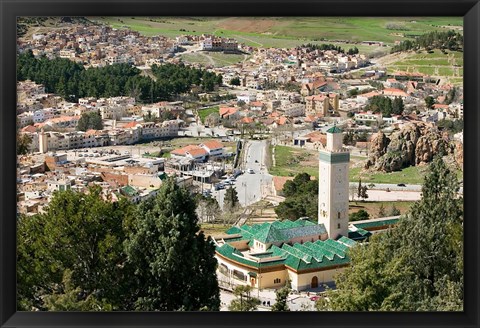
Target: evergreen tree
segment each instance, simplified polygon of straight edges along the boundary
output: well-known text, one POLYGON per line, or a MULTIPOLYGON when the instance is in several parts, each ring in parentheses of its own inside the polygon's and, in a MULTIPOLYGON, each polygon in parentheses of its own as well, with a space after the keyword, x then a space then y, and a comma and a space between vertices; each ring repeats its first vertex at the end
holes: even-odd
POLYGON ((236 189, 231 186, 230 187, 226 189, 226 192, 224 198, 224 209, 229 212, 232 212, 236 210, 239 205, 238 195, 236 189))
POLYGON ((101 130, 103 129, 103 124, 100 112, 98 111, 93 111, 95 112, 83 113, 81 116, 78 122, 77 126, 77 130, 82 131, 86 131, 90 129, 101 130))
POLYGON ((31 142, 32 142, 32 138, 29 135, 25 134, 19 134, 17 129, 17 155, 23 155, 27 154, 30 148, 31 142))
POLYGON ((427 109, 431 109, 435 103, 435 101, 433 97, 432 96, 428 96, 424 99, 425 101, 425 105, 427 109))
POLYGON ((277 312, 277 311, 281 311, 285 312, 286 311, 290 311, 290 310, 287 303, 289 294, 290 294, 291 290, 291 283, 289 279, 287 279, 286 285, 276 291, 276 301, 274 305, 272 307, 272 311, 277 312))
POLYGON ((370 238, 369 243, 349 249, 350 266, 336 278, 337 291, 327 293, 329 301, 323 305, 323 310, 346 311, 463 311, 463 221, 462 200, 458 198, 458 183, 455 173, 451 172, 440 157, 436 156, 429 168, 422 189, 422 199, 414 204, 408 214, 400 218, 395 227, 383 233, 374 235, 370 238))
POLYGON ((379 209, 378 213, 378 217, 381 218, 386 217, 386 213, 385 208, 383 204, 384 203, 381 203, 379 209))
POLYGON ((364 202, 368 197, 368 192, 367 194, 368 189, 369 188, 365 185, 361 187, 361 197, 364 202))
POLYGON ((215 271, 217 262, 214 256, 215 249, 210 237, 206 238, 203 232, 199 231, 198 219, 195 213, 195 202, 185 188, 176 185, 174 178, 168 178, 162 185, 156 198, 140 203, 136 215, 134 230, 125 244, 128 257, 128 262, 134 269, 137 284, 135 309, 145 311, 174 311, 178 310, 195 311, 207 309, 212 311, 219 310, 220 304, 219 289, 215 271))
POLYGON ((362 198, 362 192, 363 188, 362 186, 361 179, 359 179, 358 187, 357 192, 357 198, 362 198))
POLYGON ((230 82, 231 85, 239 86, 240 84, 240 79, 237 77, 233 78, 232 78, 230 82))
POLYGON ((251 292, 252 288, 247 285, 239 285, 234 289, 233 293, 237 298, 232 301, 229 306, 229 311, 255 311, 260 303, 259 299, 251 296, 251 292))
POLYGON ((397 216, 401 214, 399 210, 396 208, 394 204, 393 204, 390 211, 390 215, 388 216, 397 216))
POLYGON ((399 115, 403 114, 404 108, 404 104, 402 98, 398 97, 395 97, 392 103, 392 114, 399 115))
POLYGON ((366 220, 370 219, 370 216, 368 212, 362 209, 358 211, 349 215, 349 221, 353 221, 366 220))
POLYGON ((308 173, 301 173, 296 175, 292 181, 287 181, 282 189, 283 193, 286 197, 285 201, 280 203, 274 210, 280 220, 287 219, 294 220, 300 217, 307 216, 314 221, 315 221, 318 215, 318 181, 312 180, 308 173))
POLYGON ((131 272, 124 267, 125 257, 122 244, 130 228, 133 210, 132 203, 123 198, 119 202, 103 201, 100 187, 90 188, 87 194, 70 191, 55 192, 44 213, 28 217, 20 216, 17 229, 18 246, 17 253, 18 304, 21 309, 30 310, 34 307, 41 310, 49 308, 44 302, 46 296, 59 295, 79 289, 86 298, 93 294, 103 304, 102 309, 129 310, 131 272), (66 277, 70 285, 64 285, 66 277))

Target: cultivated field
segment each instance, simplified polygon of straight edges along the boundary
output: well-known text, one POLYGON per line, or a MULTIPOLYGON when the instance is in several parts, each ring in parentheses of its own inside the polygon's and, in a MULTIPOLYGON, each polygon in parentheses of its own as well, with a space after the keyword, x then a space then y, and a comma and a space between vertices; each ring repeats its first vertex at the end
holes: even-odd
POLYGON ((433 76, 446 77, 456 84, 461 84, 463 75, 463 53, 459 52, 447 51, 447 55, 438 50, 436 50, 432 53, 428 53, 424 51, 420 53, 411 52, 406 56, 400 60, 392 62, 388 67, 390 71, 400 71, 419 72, 433 76))
MULTIPOLYGON (((232 17, 226 18, 204 17, 106 17, 90 17, 91 20, 108 24, 116 28, 130 28, 147 36, 162 35, 173 37, 185 34, 198 35, 205 33, 226 37, 233 37, 245 44, 258 47, 276 47, 285 48, 297 46, 307 42, 323 43, 327 42, 344 41, 350 42, 344 45, 347 49, 357 42, 374 40, 384 42, 391 46, 396 40, 401 41, 434 30, 445 30, 449 28, 461 29, 462 23, 462 17, 430 17, 416 18, 402 17, 397 18, 385 17, 368 18, 362 17, 275 17, 271 18, 249 17, 232 17)), ((375 46, 357 46, 360 50, 368 53, 377 50, 375 46)))

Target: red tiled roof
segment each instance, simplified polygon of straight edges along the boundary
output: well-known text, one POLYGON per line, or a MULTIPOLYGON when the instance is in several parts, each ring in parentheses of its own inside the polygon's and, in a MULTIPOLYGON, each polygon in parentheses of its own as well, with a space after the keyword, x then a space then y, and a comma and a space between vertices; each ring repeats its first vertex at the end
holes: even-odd
POLYGON ((188 152, 191 150, 195 149, 200 148, 199 146, 195 145, 188 145, 181 148, 173 150, 171 153, 177 155, 183 156, 188 152))
POLYGON ((208 153, 205 149, 198 147, 196 148, 194 148, 187 151, 187 153, 194 157, 200 156, 202 155, 204 156, 208 154, 208 153))
POLYGON ((29 125, 24 127, 20 130, 23 132, 27 132, 31 133, 36 132, 37 128, 36 127, 32 125, 29 125))
POLYGON ((219 115, 222 117, 229 116, 236 113, 238 110, 237 108, 229 107, 225 107, 223 108, 219 108, 219 115))
POLYGON ((382 91, 382 94, 386 95, 395 96, 400 96, 407 97, 408 95, 407 93, 400 89, 394 88, 387 88, 382 91))
POLYGON ((249 117, 245 117, 240 121, 243 123, 248 123, 246 124, 251 123, 255 122, 254 121, 253 118, 249 117))
POLYGON ((222 143, 216 140, 212 140, 205 142, 200 145, 203 146, 211 150, 223 148, 225 146, 222 143))
POLYGON ((277 122, 278 125, 283 125, 287 123, 288 123, 288 119, 284 116, 282 116, 278 118, 276 122, 277 122))
POLYGON ((364 97, 369 98, 380 95, 381 94, 375 91, 371 91, 373 92, 369 92, 364 94, 358 95, 358 97, 364 97))
POLYGON ((310 142, 320 142, 324 145, 326 145, 326 135, 324 134, 320 131, 316 131, 309 133, 304 136, 305 137, 309 138, 310 142))
POLYGON ((139 123, 135 121, 131 121, 133 122, 130 122, 125 125, 124 124, 124 128, 132 128, 136 127, 139 123))

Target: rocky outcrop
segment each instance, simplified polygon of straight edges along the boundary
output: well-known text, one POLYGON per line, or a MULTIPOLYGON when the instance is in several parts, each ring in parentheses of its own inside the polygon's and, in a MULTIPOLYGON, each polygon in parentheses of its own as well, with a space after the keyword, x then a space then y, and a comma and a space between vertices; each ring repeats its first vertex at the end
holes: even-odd
POLYGON ((459 141, 455 141, 454 146, 454 158, 456 163, 459 167, 459 168, 463 170, 463 162, 464 164, 463 158, 464 154, 463 153, 463 143, 459 141))
POLYGON ((393 133, 388 139, 383 132, 377 133, 372 139, 369 158, 365 166, 367 168, 373 168, 376 170, 388 172, 397 171, 409 166, 422 165, 431 162, 436 154, 441 153, 445 155, 452 154, 455 148, 449 143, 448 139, 435 128, 424 124, 412 123, 393 133))
POLYGON ((366 164, 366 168, 368 168, 374 165, 377 158, 379 158, 385 154, 387 150, 387 148, 389 141, 390 141, 382 131, 379 131, 378 133, 372 136, 370 143, 370 154, 369 159, 368 159, 366 164))

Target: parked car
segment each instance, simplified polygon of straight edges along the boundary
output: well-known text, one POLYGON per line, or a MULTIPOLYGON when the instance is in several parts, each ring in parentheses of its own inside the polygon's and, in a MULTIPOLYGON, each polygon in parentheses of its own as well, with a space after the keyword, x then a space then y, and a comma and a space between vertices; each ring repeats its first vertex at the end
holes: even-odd
POLYGON ((401 187, 405 187, 407 186, 403 183, 399 183, 398 185, 397 183, 397 186, 401 187))
POLYGON ((310 297, 310 300, 312 301, 316 301, 321 297, 317 295, 310 297))
POLYGON ((247 173, 252 174, 254 174, 255 173, 253 169, 249 168, 248 170, 247 168, 247 173))
POLYGON ((217 191, 225 188, 226 187, 222 184, 224 183, 220 183, 215 185, 215 190, 217 191))

